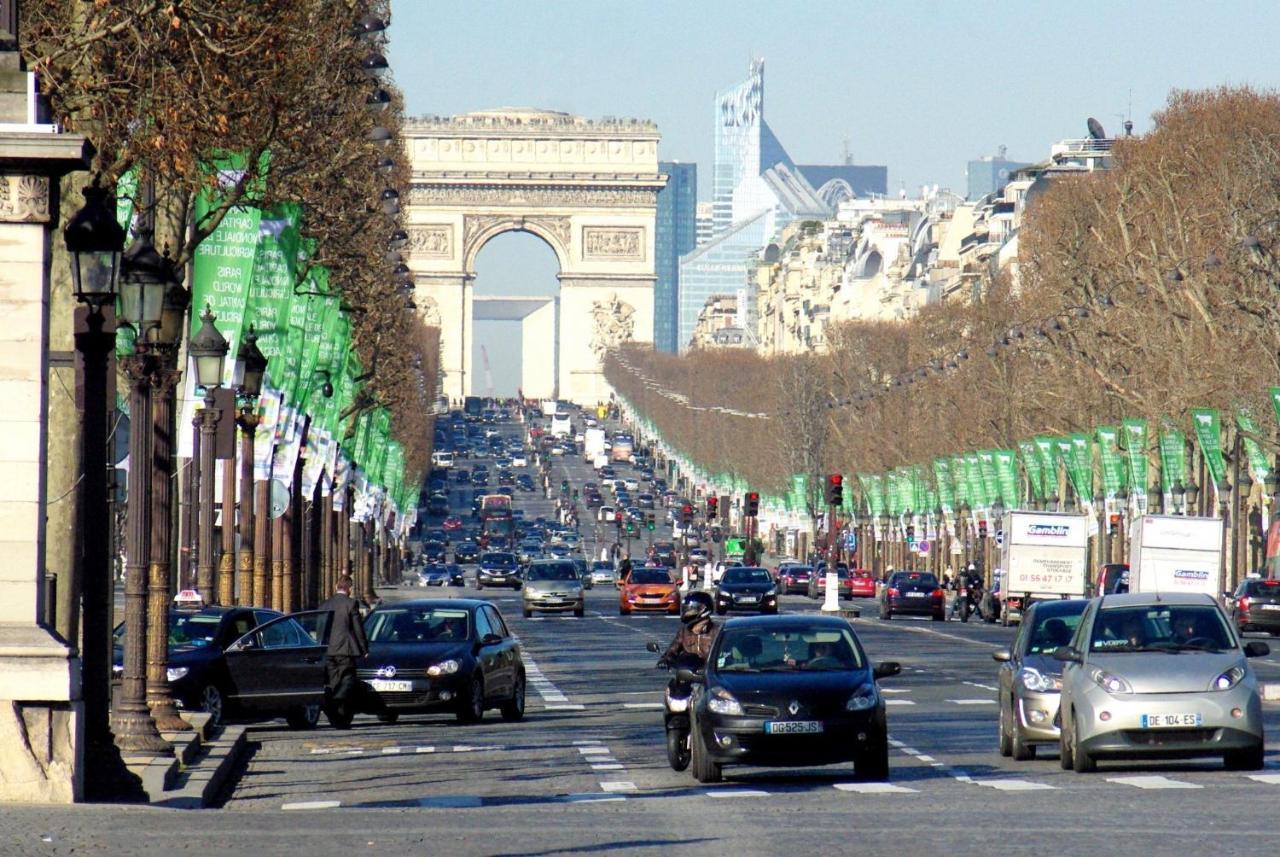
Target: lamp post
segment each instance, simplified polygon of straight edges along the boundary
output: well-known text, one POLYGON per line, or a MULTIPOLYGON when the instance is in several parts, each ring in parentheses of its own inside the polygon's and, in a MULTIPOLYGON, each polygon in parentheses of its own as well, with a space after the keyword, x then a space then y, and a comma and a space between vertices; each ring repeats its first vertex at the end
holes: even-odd
POLYGON ((200 439, 199 477, 200 483, 197 576, 197 588, 204 603, 213 603, 214 595, 213 533, 214 523, 215 432, 221 413, 215 406, 215 392, 221 384, 229 344, 213 324, 216 319, 210 307, 206 306, 201 328, 191 339, 188 346, 197 385, 205 389, 204 406, 194 420, 200 439))
POLYGON ((237 423, 240 429, 240 512, 239 525, 240 547, 238 565, 241 584, 241 604, 258 605, 263 594, 257 591, 254 567, 255 514, 254 477, 255 434, 259 419, 256 413, 256 406, 268 361, 256 344, 257 340, 255 328, 251 324, 237 352, 237 375, 240 380, 238 391, 242 403, 237 413, 237 423))
MULTIPOLYGON (((115 347, 115 331, 105 329, 103 305, 114 302, 125 235, 105 201, 106 192, 93 185, 84 189, 85 205, 69 221, 63 233, 71 261, 73 286, 77 300, 89 307, 86 330, 75 334, 75 345, 83 360, 83 404, 80 449, 82 473, 77 533, 81 541, 80 566, 72 586, 79 585, 83 601, 82 681, 87 744, 103 749, 110 744, 109 708, 112 654, 112 556, 109 527, 104 524, 109 501, 107 471, 108 406, 107 397, 109 358, 115 347)), ((73 590, 71 602, 77 601, 73 590)))
MULTIPOLYGON (((152 244, 150 229, 143 230, 124 256, 120 290, 121 321, 132 326, 136 334, 134 353, 120 361, 131 384, 129 453, 130 471, 127 513, 125 591, 125 634, 120 698, 113 710, 113 729, 119 749, 136 754, 163 753, 170 749, 157 730, 146 699, 146 673, 149 636, 152 632, 147 602, 152 510, 149 500, 152 486, 152 393, 156 363, 147 340, 161 323, 165 293, 170 281, 168 261, 159 255, 152 244)), ((167 615, 151 617, 167 640, 167 615)))

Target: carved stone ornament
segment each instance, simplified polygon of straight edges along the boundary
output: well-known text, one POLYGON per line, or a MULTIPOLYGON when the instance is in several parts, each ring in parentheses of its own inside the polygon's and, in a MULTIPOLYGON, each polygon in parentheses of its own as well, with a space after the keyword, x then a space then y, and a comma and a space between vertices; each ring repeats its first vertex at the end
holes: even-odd
POLYGON ((615 228, 583 227, 584 257, 609 257, 633 259, 643 259, 643 228, 615 228))
POLYGON ((465 217, 464 234, 464 245, 465 253, 468 257, 476 251, 475 242, 483 235, 490 234, 495 227, 506 226, 505 231, 521 230, 548 234, 558 241, 561 249, 567 252, 571 234, 570 219, 566 216, 555 216, 513 217, 505 215, 469 215, 465 217))
POLYGON ((438 303, 434 297, 427 296, 418 298, 419 314, 426 326, 435 327, 441 327, 442 323, 441 315, 438 303))
POLYGON ((422 226, 411 229, 409 235, 409 249, 413 252, 424 256, 441 257, 447 258, 452 256, 453 241, 453 226, 448 224, 422 226))
POLYGON ((23 175, 0 175, 0 222, 26 223, 39 223, 48 222, 50 218, 49 178, 43 176, 23 175))
POLYGON ((594 321, 594 328, 591 348, 600 359, 608 350, 633 339, 635 326, 635 308, 618 297, 617 293, 613 293, 605 300, 593 302, 591 313, 594 321))
POLYGON ((468 186, 419 185, 411 188, 409 200, 411 205, 487 206, 556 207, 652 207, 656 205, 657 189, 600 187, 591 188, 468 186))

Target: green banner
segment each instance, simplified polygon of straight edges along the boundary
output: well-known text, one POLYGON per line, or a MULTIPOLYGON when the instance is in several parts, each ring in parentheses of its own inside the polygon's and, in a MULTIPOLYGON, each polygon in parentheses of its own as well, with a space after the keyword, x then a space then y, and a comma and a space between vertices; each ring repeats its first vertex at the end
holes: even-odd
POLYGON ((1236 423, 1242 434, 1242 442, 1248 464, 1250 477, 1255 484, 1262 484, 1271 471, 1270 464, 1257 439, 1260 435, 1255 422, 1249 409, 1245 407, 1239 407, 1236 413, 1236 423))
POLYGON ((873 516, 878 517, 886 512, 885 503, 883 479, 881 475, 869 474, 862 474, 858 476, 862 485, 869 513, 873 516))
POLYGON ((964 457, 970 502, 974 509, 988 509, 991 501, 987 493, 978 453, 966 453, 964 457))
POLYGON ((1044 472, 1035 442, 1031 440, 1022 440, 1018 445, 1024 469, 1027 474, 1030 494, 1033 499, 1043 500, 1047 495, 1044 477, 1044 472))
POLYGON ((952 480, 951 463, 948 458, 936 458, 933 465, 936 487, 940 505, 944 512, 949 515, 953 513, 956 507, 956 502, 954 484, 952 480))
POLYGON ((253 325, 258 338, 258 347, 268 359, 266 386, 282 392, 292 375, 296 375, 296 367, 288 366, 285 356, 289 317, 293 299, 293 290, 298 251, 298 210, 296 206, 283 206, 278 209, 264 213, 260 221, 252 274, 245 313, 247 322, 253 325))
POLYGON ((1098 426, 1096 430, 1104 495, 1108 499, 1114 499, 1125 487, 1125 473, 1124 464, 1119 451, 1119 430, 1112 426, 1098 426))
POLYGON ((997 483, 1000 498, 1006 509, 1017 509, 1022 505, 1020 496, 1016 453, 1012 450, 994 450, 994 460, 997 483))
POLYGON ((968 481, 966 460, 964 456, 960 455, 950 457, 950 474, 955 490, 957 509, 964 505, 973 506, 974 501, 970 491, 970 485, 968 481))
POLYGON ((1068 435, 1071 445, 1071 453, 1069 461, 1069 473, 1078 499, 1083 503, 1092 503, 1094 498, 1093 477, 1093 447, 1087 434, 1076 432, 1068 435))
POLYGON ((1273 386, 1269 388, 1269 392, 1275 414, 1279 423, 1280 421, 1280 386, 1273 386))
POLYGON ((1146 495, 1149 483, 1147 450, 1148 436, 1148 424, 1144 419, 1122 419, 1120 437, 1128 465, 1128 483, 1130 493, 1140 498, 1146 495))
MULTIPOLYGON (((191 271, 191 335, 195 335, 202 325, 201 317, 208 305, 216 317, 215 326, 230 345, 223 378, 224 385, 231 386, 236 356, 242 336, 260 232, 261 211, 252 207, 237 207, 228 211, 218 226, 195 250, 191 271)), ((216 204, 205 194, 200 194, 195 203, 194 216, 197 221, 205 217, 216 204)))
POLYGON ((1059 464, 1053 437, 1043 436, 1035 436, 1034 442, 1040 458, 1042 477, 1045 487, 1045 498, 1058 496, 1060 491, 1059 464))
POLYGON ((910 469, 910 474, 913 499, 911 509, 917 513, 923 513, 927 511, 932 511, 933 507, 930 503, 928 485, 921 465, 913 465, 910 469))
POLYGON ((977 453, 980 474, 984 488, 983 488, 986 501, 985 507, 989 508, 1000 496, 999 487, 995 464, 995 453, 991 450, 981 450, 977 453))
POLYGON ((1160 474, 1162 493, 1171 495, 1176 484, 1186 485, 1186 441, 1184 433, 1172 425, 1164 425, 1159 434, 1159 452, 1161 472, 1160 474))
POLYGON ((1210 408, 1192 408, 1191 413, 1193 429, 1207 467, 1216 486, 1223 486, 1226 482, 1226 470, 1222 446, 1222 427, 1218 410, 1210 408))

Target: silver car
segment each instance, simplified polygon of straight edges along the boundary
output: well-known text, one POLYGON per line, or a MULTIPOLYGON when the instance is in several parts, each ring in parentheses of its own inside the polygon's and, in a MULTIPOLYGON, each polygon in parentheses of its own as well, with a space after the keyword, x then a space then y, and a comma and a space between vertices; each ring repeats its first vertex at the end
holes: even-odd
POLYGON ((999 749, 1002 755, 1011 756, 1020 761, 1034 758, 1038 744, 1057 744, 1059 740, 1058 718, 1062 663, 1052 658, 1056 648, 1070 643, 1082 613, 1088 603, 1085 599, 1039 601, 1030 608, 1011 647, 993 652, 993 658, 1001 664, 998 673, 999 697, 999 749))
POLYGON ((585 613, 585 594, 577 569, 572 561, 552 561, 536 561, 530 564, 525 572, 522 598, 524 617, 530 617, 536 611, 559 612, 572 611, 575 616, 582 617, 585 613))
POLYGON ((1063 662, 1060 750, 1062 768, 1083 772, 1095 769, 1098 759, 1181 758, 1220 755, 1230 770, 1257 770, 1264 765, 1264 736, 1258 680, 1246 659, 1269 654, 1267 643, 1252 641, 1243 645, 1216 602, 1205 594, 1140 593, 1102 596, 1089 602, 1070 645, 1056 650, 1054 657, 1063 662))

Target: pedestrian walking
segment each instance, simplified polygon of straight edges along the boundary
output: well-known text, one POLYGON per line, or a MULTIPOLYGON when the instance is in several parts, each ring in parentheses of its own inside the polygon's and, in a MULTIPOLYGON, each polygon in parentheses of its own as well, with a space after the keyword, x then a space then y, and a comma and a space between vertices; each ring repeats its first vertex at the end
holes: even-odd
POLYGON ((357 659, 367 657, 368 644, 363 625, 359 603, 350 596, 354 582, 350 575, 342 575, 337 581, 335 594, 320 605, 318 609, 331 611, 331 621, 326 652, 326 714, 334 728, 345 729, 350 727, 360 689, 356 667, 357 659))

